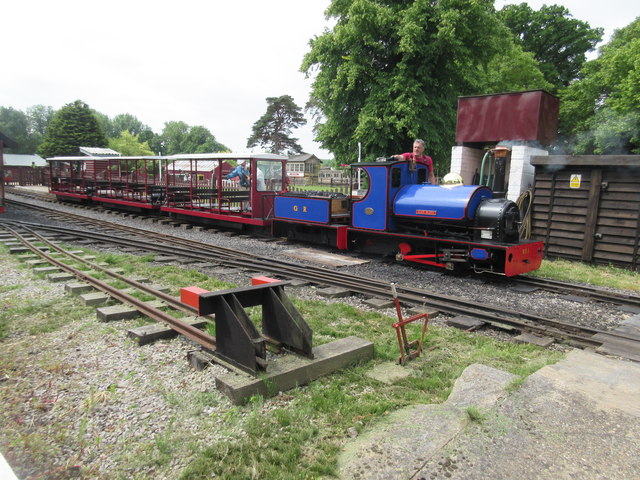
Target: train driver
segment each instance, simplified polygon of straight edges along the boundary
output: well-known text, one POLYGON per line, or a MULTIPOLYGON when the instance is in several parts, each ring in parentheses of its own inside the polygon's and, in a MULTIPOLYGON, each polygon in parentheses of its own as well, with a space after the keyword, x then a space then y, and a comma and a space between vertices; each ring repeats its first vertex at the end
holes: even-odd
POLYGON ((415 170, 416 162, 427 166, 429 172, 428 177, 429 183, 436 186, 436 179, 434 173, 432 158, 424 154, 425 146, 425 142, 420 139, 416 139, 413 144, 413 151, 406 153, 394 155, 392 157, 398 160, 408 160, 410 163, 410 170, 415 170))

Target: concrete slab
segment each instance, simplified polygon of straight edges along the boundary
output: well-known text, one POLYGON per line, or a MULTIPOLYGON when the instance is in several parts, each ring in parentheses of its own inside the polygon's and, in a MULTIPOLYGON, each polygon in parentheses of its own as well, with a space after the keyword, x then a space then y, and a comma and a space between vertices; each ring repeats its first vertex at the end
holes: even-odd
POLYGON ((51 266, 49 267, 38 267, 33 269, 34 273, 41 273, 46 274, 54 272, 60 272, 60 267, 51 266))
POLYGON ((66 292, 72 295, 79 295, 83 293, 89 292, 93 290, 93 287, 89 284, 82 282, 72 282, 65 284, 65 292, 66 292))
POLYGON ((546 337, 536 335, 529 333, 522 333, 514 338, 515 343, 528 343, 543 347, 547 347, 554 343, 554 338, 550 337, 546 337))
POLYGON ((358 259, 342 255, 333 254, 320 250, 308 248, 295 248, 297 249, 284 250, 283 253, 288 256, 327 266, 337 267, 344 266, 358 265, 369 262, 369 260, 358 259))
POLYGON ((29 266, 33 267, 35 266, 48 265, 49 263, 47 260, 43 259, 35 259, 31 260, 26 260, 24 263, 29 266))
POLYGON ((154 258, 154 262, 161 263, 165 263, 176 262, 180 261, 179 257, 173 256, 157 256, 154 258))
POLYGON ((75 278, 77 278, 73 275, 68 273, 51 273, 47 275, 46 274, 46 279, 51 282, 63 282, 71 280, 75 278))
POLYGON ((231 373, 217 377, 216 382, 217 388, 228 396, 234 404, 241 404, 254 395, 260 394, 266 397, 306 384, 313 380, 345 367, 355 362, 370 360, 373 356, 374 347, 373 343, 356 337, 351 336, 322 345, 313 348, 314 360, 292 354, 280 356, 270 362, 266 373, 257 378, 246 374, 231 373))
POLYGON ((394 301, 389 299, 374 298, 364 299, 363 303, 372 308, 378 309, 382 309, 393 308, 395 305, 394 301))
POLYGON ((340 480, 352 479, 385 480, 419 478, 413 476, 424 464, 425 460, 446 446, 454 437, 462 432, 469 422, 465 409, 470 406, 490 407, 507 394, 503 390, 516 376, 482 365, 475 364, 468 367, 454 385, 450 400, 441 405, 417 405, 394 412, 346 446, 339 458, 340 480))
POLYGON ((481 327, 487 323, 480 319, 475 318, 466 316, 456 316, 446 321, 447 325, 463 330, 473 330, 481 327))
POLYGON ((580 296, 568 294, 569 295, 563 295, 559 296, 559 298, 564 300, 571 301, 579 303, 586 303, 590 301, 591 300, 587 297, 580 296))
POLYGON ((197 371, 201 371, 205 369, 211 362, 215 362, 215 356, 205 352, 196 350, 197 351, 191 351, 187 353, 187 359, 192 368, 193 368, 197 371))
POLYGON ((347 297, 352 295, 352 292, 350 290, 337 287, 327 287, 329 288, 318 289, 316 293, 321 296, 328 298, 342 298, 347 297))
POLYGON ((469 366, 456 382, 450 398, 441 405, 418 405, 395 412, 346 445, 339 461, 341 479, 431 479, 442 478, 471 480, 489 478, 493 480, 550 480, 575 478, 586 479, 636 479, 640 470, 640 411, 640 364, 617 360, 581 350, 574 350, 563 360, 554 365, 546 366, 528 377, 518 389, 508 394, 504 390, 514 377, 507 373, 485 367, 469 366), (482 417, 473 419, 467 407, 474 407, 482 417))
POLYGON ((103 304, 108 302, 111 298, 110 296, 102 292, 92 292, 90 293, 81 294, 79 297, 83 304, 87 306, 95 306, 103 304))
MULTIPOLYGON (((131 306, 119 304, 121 305, 117 305, 97 308, 96 313, 98 321, 105 322, 129 319, 135 318, 142 315, 139 311, 131 306)), ((152 301, 150 302, 146 302, 147 304, 157 308, 164 306, 164 304, 160 301, 152 301)))
POLYGON ((435 319, 440 315, 440 311, 429 307, 425 305, 421 306, 413 307, 408 310, 409 317, 410 316, 426 313, 428 313, 429 317, 429 320, 435 319))

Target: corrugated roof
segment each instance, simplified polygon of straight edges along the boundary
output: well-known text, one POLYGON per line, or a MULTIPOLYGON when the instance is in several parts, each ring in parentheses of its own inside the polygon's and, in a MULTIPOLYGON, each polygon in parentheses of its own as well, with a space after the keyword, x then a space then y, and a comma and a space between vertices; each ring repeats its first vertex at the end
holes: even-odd
POLYGON ((86 155, 102 157, 107 156, 120 156, 120 153, 116 151, 109 148, 95 147, 79 147, 80 152, 86 155))
POLYGON ((37 167, 45 167, 47 164, 45 160, 41 157, 37 155, 19 154, 9 154, 5 153, 3 156, 5 166, 27 166, 29 167, 33 165, 37 167))

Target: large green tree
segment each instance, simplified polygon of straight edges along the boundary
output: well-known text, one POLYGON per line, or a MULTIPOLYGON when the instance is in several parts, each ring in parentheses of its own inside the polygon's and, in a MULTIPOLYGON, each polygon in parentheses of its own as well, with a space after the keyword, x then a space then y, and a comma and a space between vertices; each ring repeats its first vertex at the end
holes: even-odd
POLYGON ((229 151, 229 148, 217 141, 212 133, 206 128, 202 126, 190 126, 186 123, 182 121, 171 121, 165 123, 160 139, 161 151, 163 155, 170 155, 184 153, 203 153, 222 152, 229 151))
POLYGON ((442 0, 435 2, 428 0, 402 1, 386 0, 333 0, 326 13, 337 20, 334 28, 311 40, 311 49, 303 60, 302 71, 314 77, 310 102, 321 119, 315 126, 316 138, 324 147, 333 152, 341 164, 355 161, 358 143, 362 144, 364 160, 407 151, 416 137, 423 138, 431 155, 442 170, 446 169, 454 137, 458 97, 462 95, 486 93, 488 83, 497 89, 506 86, 488 67, 490 61, 498 56, 506 57, 507 50, 517 52, 520 64, 504 67, 511 77, 505 84, 516 89, 524 83, 529 88, 536 88, 541 77, 535 63, 524 56, 506 28, 496 18, 492 0, 442 0), (526 79, 517 77, 523 73, 526 79))
POLYGON ((581 72, 582 79, 577 81, 561 92, 560 132, 566 140, 565 150, 571 153, 582 154, 640 154, 640 16, 626 27, 615 32, 609 43, 601 48, 599 57, 587 62, 581 72))
POLYGON ((288 95, 283 95, 279 97, 270 97, 266 98, 268 106, 266 112, 259 120, 254 123, 252 130, 252 134, 247 141, 247 147, 251 148, 259 146, 272 153, 279 154, 287 153, 292 154, 302 152, 302 148, 298 143, 298 138, 291 138, 291 130, 306 124, 307 122, 300 108, 295 103, 292 97, 288 95))
POLYGON ((55 113, 46 131, 43 141, 38 148, 38 153, 45 157, 68 155, 79 155, 79 147, 83 146, 92 147, 107 147, 107 139, 94 114, 87 104, 79 100, 77 100, 64 106, 55 113))
POLYGON ((105 134, 109 138, 118 138, 123 131, 127 131, 134 136, 139 135, 143 132, 152 130, 148 126, 144 124, 135 116, 129 113, 119 114, 112 118, 100 112, 94 111, 95 114, 105 134))
POLYGON ((517 5, 507 5, 498 12, 498 16, 512 32, 521 44, 525 51, 531 52, 540 63, 540 67, 547 81, 554 85, 554 91, 569 84, 578 77, 580 70, 586 60, 586 53, 593 50, 597 44, 602 40, 603 28, 591 28, 589 24, 583 21, 573 18, 568 9, 559 5, 543 5, 538 11, 534 10, 526 3, 521 3, 517 5))

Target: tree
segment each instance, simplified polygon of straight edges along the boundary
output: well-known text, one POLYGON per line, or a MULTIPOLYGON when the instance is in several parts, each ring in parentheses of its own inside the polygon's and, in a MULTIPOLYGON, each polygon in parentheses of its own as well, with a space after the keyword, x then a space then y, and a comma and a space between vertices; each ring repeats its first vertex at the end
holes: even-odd
POLYGON ((145 130, 149 130, 150 128, 144 124, 133 115, 128 113, 123 114, 119 114, 114 117, 112 121, 112 124, 115 131, 119 135, 125 130, 129 132, 132 136, 136 136, 141 134, 145 130))
POLYGON ((591 28, 588 23, 573 18, 569 10, 562 6, 556 5, 544 5, 537 11, 533 10, 525 2, 518 5, 507 5, 498 12, 499 17, 518 39, 525 51, 532 52, 540 63, 540 67, 547 81, 554 85, 555 90, 568 85, 578 77, 581 68, 586 60, 586 52, 592 51, 602 38, 603 28, 591 28))
POLYGON ((107 139, 93 112, 86 103, 78 100, 66 105, 56 112, 52 119, 46 132, 42 143, 38 149, 38 153, 45 157, 68 155, 78 155, 80 146, 97 147, 107 147, 107 139))
POLYGON ((128 130, 123 130, 118 138, 110 138, 108 143, 110 148, 120 153, 125 156, 152 156, 154 153, 149 146, 147 142, 140 142, 138 136, 139 135, 132 135, 128 130))
MULTIPOLYGON (((332 151, 339 163, 353 163, 360 141, 364 158, 370 160, 377 157, 407 151, 415 138, 425 138, 427 151, 442 168, 446 170, 455 131, 458 96, 487 92, 486 85, 491 73, 487 68, 489 62, 509 49, 504 42, 513 42, 507 29, 496 18, 492 0, 453 0, 429 1, 333 0, 326 13, 337 20, 334 28, 311 40, 311 50, 305 55, 301 69, 309 76, 315 73, 310 102, 324 119, 314 127, 316 138, 324 148, 332 151)), ((532 72, 524 72, 534 77, 540 74, 534 67, 532 72)))
POLYGON ((640 16, 627 26, 615 32, 609 43, 601 48, 599 57, 586 63, 581 72, 582 80, 575 82, 560 93, 561 99, 560 122, 559 129, 562 135, 571 139, 565 146, 566 151, 578 154, 640 154, 640 96, 637 89, 640 84, 640 16))
POLYGON ((116 115, 113 119, 102 113, 95 111, 94 112, 103 130, 108 138, 118 138, 125 129, 133 136, 140 135, 143 131, 150 130, 148 126, 143 124, 139 119, 133 115, 128 113, 116 115))
POLYGON ((266 100, 268 105, 266 113, 253 125, 252 134, 247 141, 247 147, 252 148, 259 145, 272 153, 279 154, 286 153, 302 153, 302 148, 298 143, 298 138, 291 138, 291 130, 306 124, 307 122, 303 115, 301 110, 295 103, 292 97, 288 95, 283 95, 279 97, 268 97, 266 100))
POLYGON ((506 37, 498 52, 487 64, 479 66, 477 91, 489 94, 496 93, 541 89, 550 91, 554 89, 553 85, 546 81, 537 61, 531 52, 527 52, 509 36, 506 37))
POLYGON ((40 142, 44 136, 49 125, 55 113, 54 109, 50 106, 39 105, 35 105, 27 108, 26 113, 29 120, 29 131, 31 135, 39 136, 40 142))
POLYGON ((24 154, 34 154, 41 143, 47 127, 54 113, 53 108, 40 105, 36 105, 28 108, 26 114, 23 112, 10 107, 0 107, 0 131, 2 131, 16 141, 17 147, 11 149, 7 149, 7 153, 24 154))
POLYGON ((34 146, 29 136, 29 119, 25 113, 11 107, 0 107, 0 130, 16 142, 17 146, 13 148, 7 148, 5 152, 10 153, 21 154, 34 153, 34 146))
POLYGON ((215 137, 209 130, 202 126, 196 126, 192 127, 182 121, 172 121, 166 122, 161 136, 162 154, 166 155, 170 155, 182 153, 202 153, 230 151, 228 147, 216 141, 215 137))

